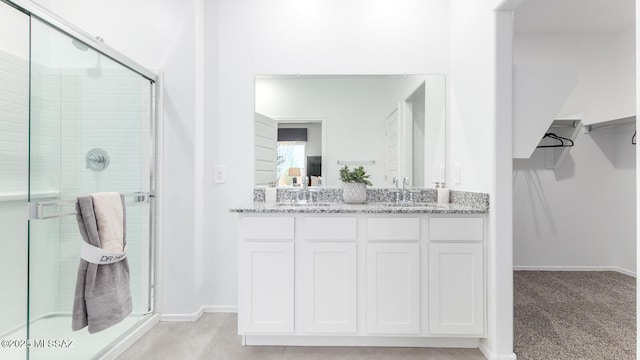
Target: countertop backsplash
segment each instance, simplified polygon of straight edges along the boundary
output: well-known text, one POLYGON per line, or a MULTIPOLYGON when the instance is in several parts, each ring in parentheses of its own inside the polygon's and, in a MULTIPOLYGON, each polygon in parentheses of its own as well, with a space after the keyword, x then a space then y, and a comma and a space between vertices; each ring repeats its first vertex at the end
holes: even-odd
MULTIPOLYGON (((489 208, 489 194, 485 193, 450 190, 450 203, 468 206, 489 208)), ((310 188, 316 202, 342 202, 342 189, 338 188, 319 187, 317 188, 310 188)), ((367 203, 387 202, 394 202, 396 198, 397 189, 389 188, 367 188, 367 203)), ((414 203, 418 204, 423 203, 435 203, 437 200, 437 194, 435 189, 431 188, 412 188, 407 190, 413 193, 414 203)), ((276 202, 291 202, 297 200, 298 194, 301 188, 277 188, 276 202)), ((254 202, 265 202, 265 187, 254 187, 254 202)))

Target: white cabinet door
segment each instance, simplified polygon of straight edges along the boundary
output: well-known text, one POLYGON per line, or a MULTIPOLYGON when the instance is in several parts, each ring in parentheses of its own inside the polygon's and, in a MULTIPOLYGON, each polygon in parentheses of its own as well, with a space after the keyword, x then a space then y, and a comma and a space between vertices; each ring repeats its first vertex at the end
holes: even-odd
POLYGON ((367 332, 373 334, 417 334, 420 330, 420 321, 419 298, 420 291, 419 276, 420 271, 419 260, 419 243, 367 243, 367 332))
POLYGON ((431 243, 429 249, 429 330, 432 335, 471 335, 482 336, 484 327, 483 256, 482 243, 431 243))
POLYGON ((304 286, 302 295, 305 333, 356 333, 356 242, 339 243, 331 242, 308 242, 303 245, 302 253, 303 269, 302 277, 304 286))
POLYGON ((239 281, 240 287, 239 296, 239 333, 289 333, 294 331, 294 242, 252 242, 244 241, 240 243, 239 281))

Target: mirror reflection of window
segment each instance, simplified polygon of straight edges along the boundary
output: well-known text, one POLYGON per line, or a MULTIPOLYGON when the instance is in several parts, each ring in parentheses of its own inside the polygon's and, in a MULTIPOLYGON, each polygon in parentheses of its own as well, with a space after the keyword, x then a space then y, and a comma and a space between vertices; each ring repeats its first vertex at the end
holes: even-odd
POLYGON ((290 141, 279 141, 277 148, 277 176, 279 180, 279 186, 298 186, 301 184, 302 176, 305 176, 306 142, 290 141))

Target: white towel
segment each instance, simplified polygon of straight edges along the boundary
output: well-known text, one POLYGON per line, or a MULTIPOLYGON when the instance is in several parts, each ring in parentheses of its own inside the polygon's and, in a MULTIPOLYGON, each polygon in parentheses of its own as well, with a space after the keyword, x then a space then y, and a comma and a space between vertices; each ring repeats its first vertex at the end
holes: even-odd
POLYGON ((89 194, 93 199, 94 210, 97 223, 98 232, 101 244, 101 248, 107 251, 119 253, 124 251, 124 244, 123 208, 120 194, 115 192, 104 192, 89 194))

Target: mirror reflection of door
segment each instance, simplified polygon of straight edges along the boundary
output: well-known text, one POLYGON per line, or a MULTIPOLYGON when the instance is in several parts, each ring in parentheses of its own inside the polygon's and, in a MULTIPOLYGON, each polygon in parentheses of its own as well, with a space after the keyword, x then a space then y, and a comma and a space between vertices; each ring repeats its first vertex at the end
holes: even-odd
POLYGON ((277 177, 276 176, 277 148, 277 122, 273 119, 259 113, 255 113, 255 184, 262 186, 275 186, 277 177))
POLYGON ((260 186, 301 186, 303 177, 307 177, 307 186, 323 186, 322 175, 324 166, 322 162, 323 148, 323 119, 275 119, 256 112, 255 117, 255 185, 260 186))
POLYGON ((407 170, 406 172, 412 186, 423 187, 428 186, 425 182, 425 170, 427 166, 425 156, 425 129, 426 125, 425 102, 425 83, 423 82, 409 97, 405 102, 407 109, 407 120, 408 124, 407 129, 408 134, 407 138, 408 150, 410 153, 407 159, 407 170))
POLYGON ((400 128, 401 138, 399 147, 404 150, 405 156, 400 151, 400 169, 410 180, 411 187, 430 187, 436 182, 445 182, 445 144, 446 130, 445 119, 444 94, 441 90, 444 85, 444 78, 422 82, 404 101, 403 111, 400 116, 404 119, 403 124, 400 128))
POLYGON ((385 120, 385 184, 388 188, 393 186, 393 179, 398 177, 398 164, 399 160, 398 137, 398 108, 395 108, 388 116, 385 120))

